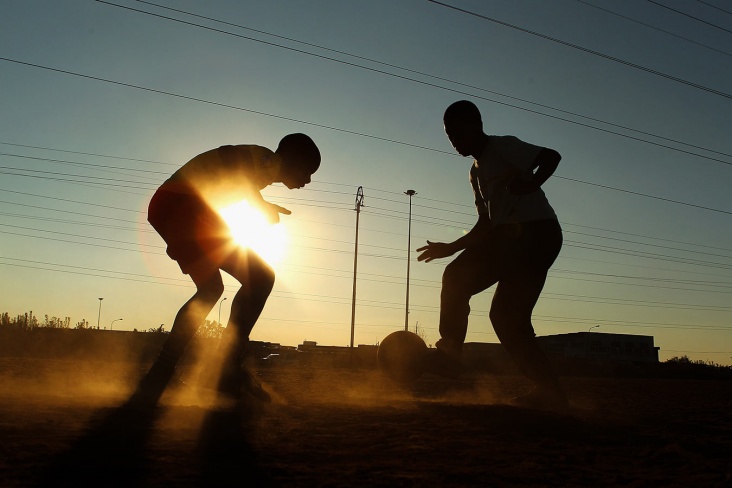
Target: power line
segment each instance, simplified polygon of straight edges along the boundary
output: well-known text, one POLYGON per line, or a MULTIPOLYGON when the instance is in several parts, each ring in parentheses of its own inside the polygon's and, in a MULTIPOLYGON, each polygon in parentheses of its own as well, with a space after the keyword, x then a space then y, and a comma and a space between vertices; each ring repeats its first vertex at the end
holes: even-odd
MULTIPOLYGON (((65 173, 0 166, 0 174, 6 174, 12 176, 25 177, 70 183, 92 183, 98 185, 106 185, 115 187, 140 189, 142 185, 148 185, 147 189, 154 190, 158 185, 139 181, 97 177, 65 173), (84 178, 86 180, 77 180, 59 177, 61 176, 84 178), (40 174, 24 174, 16 171, 23 171, 29 173, 42 173, 40 174), (43 176, 48 174, 56 176, 43 176), (102 180, 100 181, 87 181, 89 180, 102 180)), ((634 195, 698 209, 710 211, 728 215, 732 215, 732 211, 729 211, 657 196, 596 183, 592 183, 572 178, 557 175, 553 177, 587 185, 634 195)), ((460 222, 429 216, 415 215, 415 217, 447 222, 463 225, 469 225, 464 222, 460 222)), ((403 213, 405 212, 375 207, 369 207, 379 210, 395 213, 403 213)), ((383 217, 398 218, 403 218, 398 216, 384 214, 383 217)), ((420 223, 430 223, 425 220, 420 223)), ((286 197, 279 197, 286 200, 286 197)))
POLYGON ((203 99, 174 93, 133 84, 111 80, 103 78, 45 66, 4 57, 0 57, 0 60, 13 63, 65 74, 140 90, 206 104, 255 114, 303 124, 349 134, 420 149, 446 154, 453 155, 452 152, 441 150, 419 145, 345 129, 274 114, 203 99))
MULTIPOLYGON (((730 266, 721 263, 704 261, 692 259, 661 255, 656 253, 650 253, 614 247, 568 241, 565 246, 629 255, 639 257, 664 260, 667 261, 711 267, 719 269, 730 269, 730 266)), ((332 252, 346 253, 350 251, 308 246, 300 246, 305 249, 332 252)), ((324 240, 334 243, 353 244, 349 241, 340 241, 309 236, 299 236, 307 239, 324 240)), ((364 244, 365 247, 370 247, 388 250, 398 252, 399 248, 378 245, 364 244)), ((77 223, 83 225, 99 227, 108 227, 108 225, 93 223, 68 221, 68 219, 61 222, 72 223, 77 223)), ((365 254, 365 256, 374 257, 380 257, 392 259, 398 259, 398 256, 389 256, 370 254, 365 254)), ((84 238, 97 239, 96 237, 73 234, 65 234, 84 238)), ((24 229, 45 232, 52 232, 42 229, 34 229, 23 227, 24 229)), ((99 217, 94 215, 75 212, 73 213, 93 217, 99 217)), ((673 248, 671 249, 686 252, 694 252, 688 250, 673 248)), ((626 241, 634 244, 651 245, 632 241, 626 241)), ((133 223, 137 223, 136 221, 132 221, 121 219, 115 219, 133 223)), ((569 270, 565 270, 555 269, 555 271, 559 271, 572 272, 569 270)), ((115 241, 119 243, 134 244, 129 242, 115 241)), ((24 234, 19 234, 28 237, 37 237, 24 234)), ((135 229, 122 229, 116 228, 119 230, 137 230, 135 229)), ((718 257, 727 257, 729 256, 714 255, 718 257)), ((591 236, 593 237, 604 238, 601 236, 591 236)), ((45 219, 47 220, 56 221, 55 219, 45 219)), ((31 207, 39 208, 36 205, 31 207)))
MULTIPOLYGON (((714 263, 704 262, 697 260, 680 259, 676 257, 664 256, 660 256, 656 254, 640 253, 637 251, 630 251, 626 249, 613 248, 605 246, 599 247, 586 247, 589 245, 582 243, 576 244, 569 241, 568 246, 582 247, 588 249, 599 250, 609 252, 618 252, 641 257, 670 260, 671 261, 697 265, 704 265, 716 267, 722 266, 722 263, 714 263)), ((649 245, 650 244, 639 243, 630 241, 635 244, 649 245)), ((392 210, 384 209, 394 213, 400 213, 392 210)), ((673 249, 677 250, 686 252, 686 250, 680 249, 673 249)), ((345 192, 330 192, 333 193, 341 193, 346 194, 345 192)), ((455 222, 442 219, 441 220, 448 222, 455 222)), ((592 237, 605 238, 601 236, 594 236, 592 237)), ((85 203, 83 202, 71 201, 77 203, 85 203)), ((32 194, 23 193, 30 196, 32 194)), ((610 238, 614 240, 619 240, 615 238, 610 238)), ((725 257, 727 256, 722 256, 716 255, 719 257, 725 257)), ((10 204, 15 202, 6 202, 10 204)), ((53 211, 58 209, 49 209, 53 211)), ((395 257, 387 256, 393 259, 395 257)), ((708 255, 712 253, 704 253, 708 255)), ((125 210, 131 211, 128 209, 122 209, 125 210)), ((389 216, 393 218, 395 216, 389 216)))
POLYGON ((671 11, 683 16, 690 18, 704 24, 723 31, 732 34, 732 30, 727 29, 712 23, 691 15, 677 9, 672 8, 668 6, 653 0, 645 0, 650 3, 671 11))
POLYGON ((157 233, 153 228, 135 228, 116 225, 79 221, 77 220, 61 219, 24 214, 11 213, 7 212, 0 212, 0 216, 15 218, 26 220, 32 220, 56 223, 98 228, 125 231, 130 232, 157 233))
MULTIPOLYGON (((602 246, 595 244, 567 241, 567 246, 617 253, 641 257, 658 259, 689 264, 727 268, 724 264, 700 260, 661 255, 657 253, 650 253, 607 246, 602 246)), ((659 245, 629 240, 570 231, 565 232, 605 239, 614 240, 658 248, 659 245)), ((69 202, 79 204, 87 204, 87 202, 52 197, 45 195, 40 195, 24 192, 10 192, 24 195, 69 202)), ((667 249, 684 252, 691 252, 725 258, 729 258, 729 256, 711 253, 695 251, 668 246, 660 246, 667 249)), ((712 247, 692 243, 653 238, 636 234, 620 233, 634 236, 695 246, 712 247)), ((24 206, 46 210, 62 211, 56 208, 51 208, 14 202, 0 201, 2 203, 24 206)), ((126 211, 144 215, 144 212, 117 207, 88 203, 89 205, 126 211)), ((79 215, 107 219, 107 217, 79 212, 69 212, 79 215)), ((442 223, 438 225, 450 224, 462 224, 462 223, 440 218, 442 223)), ((143 221, 136 221, 124 219, 114 219, 114 220, 138 224, 143 221)), ((607 232, 608 230, 585 226, 578 226, 607 232)), ((392 215, 383 215, 390 218, 402 218, 392 215)), ((421 221, 433 226, 434 222, 421 221)), ((313 201, 311 200, 303 200, 293 199, 297 201, 313 201)), ((712 248, 728 251, 728 249, 720 248, 712 248)), ((1 188, 0 191, 9 191, 1 188)), ((393 213, 398 211, 389 210, 393 213)))
MULTIPOLYGON (((569 123, 654 145, 691 155, 731 165, 732 163, 707 156, 639 138, 576 121, 537 111, 489 98, 401 75, 314 53, 214 28, 207 26, 108 2, 101 0, 94 0, 100 3, 200 28, 276 47, 363 69, 389 76, 475 98, 563 121, 569 123)), ((188 15, 264 34, 313 47, 345 55, 413 73, 500 96, 579 117, 611 126, 627 130, 730 157, 731 155, 710 150, 702 147, 642 131, 618 124, 560 109, 528 100, 465 84, 460 82, 399 66, 310 43, 305 42, 240 25, 203 16, 178 9, 163 6, 149 2, 141 2, 188 15)))
MULTIPOLYGON (((554 178, 561 179, 605 189, 668 202, 721 213, 732 214, 732 212, 694 204, 643 193, 581 180, 558 175, 554 175, 554 178)), ((0 156, 8 156, 64 163, 75 165, 121 169, 158 174, 168 174, 163 172, 149 170, 128 168, 116 166, 97 165, 90 163, 84 163, 76 161, 69 161, 34 157, 15 154, 4 153, 0 153, 0 156)), ((158 164, 173 164, 154 161, 136 159, 75 151, 70 151, 45 147, 8 143, 10 142, 0 142, 0 144, 56 151, 97 156, 108 158, 124 159, 134 161, 154 162, 158 164)), ((307 191, 324 192, 350 196, 350 193, 342 192, 337 192, 308 188, 307 191)), ((440 203, 452 205, 460 205, 454 203, 446 202, 439 200, 432 200, 428 198, 420 198, 420 200, 434 201, 440 203)), ((434 209, 436 208, 424 205, 415 204, 415 207, 420 207, 434 209)), ((437 209, 444 212, 461 213, 453 210, 437 209)), ((385 199, 383 200, 401 204, 401 201, 385 199)), ((392 194, 392 192, 376 189, 371 190, 392 194)), ((65 176, 79 176, 75 175, 56 173, 65 176)), ((330 183, 334 185, 343 185, 339 183, 330 183)), ((17 170, 24 170, 21 168, 13 168, 17 170)), ((15 174, 15 176, 24 176, 15 174)), ((118 181, 129 182, 124 180, 118 181)))
MULTIPOLYGON (((12 224, 0 223, 0 227, 7 227, 16 229, 27 230, 65 236, 96 240, 121 244, 126 244, 161 249, 165 249, 165 246, 150 244, 143 244, 136 242, 125 241, 117 239, 111 239, 94 236, 82 235, 59 231, 54 231, 23 226, 13 225, 12 224)), ((25 235, 29 237, 43 237, 39 236, 31 236, 25 235)), ((15 234, 19 236, 23 234, 15 234)))
MULTIPOLYGON (((732 154, 715 151, 700 146, 661 136, 622 125, 570 111, 499 92, 468 84, 462 82, 371 58, 284 36, 238 24, 142 0, 137 0, 138 2, 229 26, 251 31, 311 47, 396 69, 461 86, 482 92, 488 93, 566 114, 664 140, 732 158, 732 154)), ((554 118, 570 123, 577 122, 530 110, 495 100, 456 90, 451 88, 397 75, 393 73, 376 70, 366 66, 358 65, 304 51, 294 50, 298 53, 324 58, 329 61, 347 64, 347 65, 373 71, 384 75, 397 77, 409 81, 481 99, 537 114, 554 118)), ((266 44, 283 49, 292 50, 289 46, 271 43, 266 44)), ((206 25, 184 22, 188 25, 208 29, 206 25)), ((130 9, 138 12, 156 16, 156 14, 136 9, 130 9)), ((580 125, 598 130, 604 130, 597 127, 577 123, 580 125)), ((246 40, 260 42, 260 40, 244 36, 246 40)), ((166 20, 179 21, 170 17, 159 16, 166 20)), ((605 131, 624 137, 631 137, 626 135, 613 132, 605 131)), ((111 6, 125 7, 101 1, 111 6)), ((215 30, 218 32, 232 35, 236 34, 215 30)), ((687 153, 695 156, 704 157, 695 153, 687 153)), ((643 142, 649 142, 642 139, 636 139, 643 142)), ((727 164, 732 164, 724 161, 718 161, 727 164)))
POLYGON ((0 144, 18 147, 60 152, 68 153, 72 154, 83 155, 114 159, 125 160, 136 162, 141 162, 162 165, 178 166, 177 164, 173 163, 142 159, 131 158, 118 156, 114 156, 96 153, 83 152, 77 151, 54 148, 50 148, 41 146, 13 143, 4 141, 0 141, 0 144))
MULTIPOLYGON (((729 312, 732 307, 722 307, 674 302, 660 302, 599 297, 571 295, 551 292, 542 295, 547 299, 567 300, 573 302, 585 302, 618 305, 673 308, 695 310, 729 312)), ((108 270, 83 266, 76 266, 72 265, 0 256, 1 259, 39 265, 59 267, 104 273, 104 275, 95 274, 92 276, 106 277, 110 274, 118 274, 124 277, 133 277, 135 281, 140 281, 158 284, 174 284, 178 286, 190 286, 190 280, 181 278, 172 278, 120 271, 108 270), (155 280, 167 280, 162 282, 155 280)), ((400 276, 393 276, 370 273, 361 273, 366 276, 374 276, 378 278, 403 278, 400 276)), ((322 268, 315 268, 320 272, 299 271, 301 273, 322 275, 322 268)), ((373 281, 384 284, 384 280, 364 278, 365 281, 373 281)), ((351 276, 339 276, 326 275, 350 280, 351 276)), ((347 274, 347 270, 332 270, 347 274)), ((41 267, 35 267, 32 269, 53 269, 41 267)), ((298 266, 305 268, 313 268, 306 266, 298 266)), ((418 284, 415 286, 428 286, 418 284)), ((124 278, 114 277, 118 279, 124 278)))
MULTIPOLYGON (((150 183, 127 180, 123 180, 112 178, 106 178, 55 172, 0 166, 0 174, 50 180, 62 182, 83 183, 92 183, 100 185, 106 185, 124 188, 128 188, 141 189, 141 185, 153 185, 150 183), (64 176, 80 178, 85 178, 81 180, 76 180, 64 178, 58 176, 64 176), (18 171, 29 173, 37 173, 31 174, 19 173, 18 171), (44 175, 56 175, 54 176, 42 176, 44 175), (89 180, 101 180, 99 181, 87 181, 89 180), (123 183, 132 183, 130 184, 121 184, 123 183)), ((155 189, 157 185, 153 186, 148 186, 148 189, 155 189)))
POLYGON ((79 215, 84 216, 107 220, 112 220, 137 224, 141 221, 135 221, 131 220, 99 215, 89 214, 81 212, 78 212, 55 208, 46 207, 30 204, 22 203, 0 200, 0 203, 44 210, 57 212, 61 212, 67 214, 79 215))
POLYGON ((666 79, 711 93, 728 99, 732 99, 732 94, 724 92, 693 82, 686 80, 649 68, 608 55, 568 42, 505 22, 465 9, 435 0, 428 0, 429 2, 472 16, 535 36, 575 49, 642 71, 662 77, 666 79))
MULTIPOLYGON (((732 287, 732 283, 726 282, 714 282, 694 280, 680 280, 612 274, 584 272, 555 268, 549 274, 566 273, 593 276, 607 278, 620 278, 625 280, 648 281, 655 282, 654 287, 661 288, 691 291, 705 291, 709 293, 729 293, 721 289, 732 287), (657 285, 657 283, 688 284, 686 285, 711 287, 716 289, 701 290, 697 288, 683 288, 657 285)), ((136 252, 151 254, 164 255, 164 253, 137 249, 132 249, 105 244, 98 244, 52 237, 47 237, 7 231, 5 235, 14 235, 74 244, 78 244, 95 247, 136 252)), ((0 226, 8 227, 86 239, 98 240, 120 244, 139 245, 138 243, 104 238, 31 228, 0 223, 0 226)), ((319 251, 344 254, 348 254, 351 250, 342 250, 301 245, 297 248, 319 251)), ((365 253, 361 256, 384 259, 403 259, 399 256, 393 256, 380 254, 365 253)), ((588 278, 573 278, 558 276, 563 279, 599 282, 588 278)), ((151 245, 144 245, 144 247, 163 249, 165 246, 151 245)), ((632 286, 647 286, 630 282, 621 283, 632 286)), ((607 281, 598 281, 601 283, 614 283, 607 281)))
POLYGON ((599 6, 593 4, 584 0, 575 0, 575 1, 610 14, 624 19, 644 26, 663 33, 699 46, 728 56, 732 56, 732 53, 718 49, 713 47, 693 40, 688 38, 643 22, 599 6))
MULTIPOLYGON (((136 213, 142 215, 145 213, 138 210, 134 210, 74 200, 66 199, 31 193, 17 191, 0 188, 0 191, 34 197, 80 204, 86 204, 99 207, 126 211, 136 213)), ((417 214, 418 222, 438 225, 443 224, 470 225, 469 223, 446 219, 432 217, 417 214), (419 218, 431 219, 432 221, 419 220, 419 218)), ((279 197, 275 200, 303 203, 301 202, 311 202, 337 204, 341 204, 343 202, 324 202, 320 200, 314 200, 295 198, 279 197)), ((405 218, 395 214, 407 214, 403 211, 399 210, 384 209, 380 207, 369 207, 369 211, 374 209, 389 212, 389 214, 382 214, 382 216, 390 218, 405 218)), ((637 192, 631 192, 627 190, 567 178, 569 180, 577 182, 605 188, 617 191, 638 194, 637 192)), ((728 249, 703 245, 679 241, 669 241, 680 244, 691 245, 729 251, 728 249)), ((312 190, 306 189, 303 191, 318 191, 346 195, 350 197, 350 193, 320 190, 312 190)), ((615 231, 608 231, 610 232, 639 237, 649 238, 649 237, 636 234, 632 234, 615 231)), ((603 231, 609 230, 588 226, 583 226, 575 224, 568 224, 580 227, 603 231)), ((660 197, 644 194, 639 195, 662 200, 667 200, 660 197)), ((684 202, 673 202, 696 207, 700 207, 693 204, 688 204, 684 202)), ((648 245, 652 245, 633 241, 627 241, 635 244, 648 245)), ((386 201, 390 201, 394 203, 401 203, 394 200, 383 199, 386 201)), ((443 211, 434 207, 423 206, 427 208, 443 211)), ((668 247, 671 249, 682 251, 689 251, 681 249, 668 247)), ((712 209, 723 213, 730 213, 722 210, 712 209)), ((606 239, 618 240, 622 240, 615 237, 608 238, 606 239)), ((469 215, 454 211, 448 211, 464 215, 469 215)), ((602 236, 589 235, 593 237, 606 238, 602 236)), ((715 255, 718 257, 730 257, 728 256, 715 255)), ((119 180, 113 179, 113 181, 127 181, 125 180, 119 180)), ((701 252, 701 254, 713 254, 711 253, 701 252)), ((576 232, 575 233, 582 235, 582 233, 576 232)), ((380 215, 377 211, 375 215, 380 215)), ((379 199, 378 196, 373 198, 379 199)), ((652 244, 656 247, 659 245, 652 244)), ((422 207, 418 204, 417 207, 422 207)), ((566 231, 571 233, 572 231, 566 231)))
POLYGON ((681 249, 676 247, 659 245, 657 244, 644 243, 631 240, 597 235, 565 230, 564 233, 574 234, 589 237, 593 237, 627 243, 637 244, 645 246, 685 252, 693 252, 696 254, 701 254, 716 257, 720 257, 730 259, 732 259, 732 256, 698 251, 693 251, 686 249, 681 249))
MULTIPOLYGON (((603 188, 644 197, 662 201, 691 207, 711 211, 729 215, 732 215, 732 211, 728 211, 680 201, 638 192, 632 191, 595 183, 591 183, 592 186, 603 188)), ((568 177, 562 177, 560 178, 578 183, 587 184, 586 182, 568 177)))
MULTIPOLYGON (((351 130, 264 112, 232 105, 147 87, 64 70, 8 58, 0 57, 0 60, 46 70, 126 87, 187 100, 255 114, 289 121, 377 140, 449 155, 456 156, 454 153, 429 147, 351 130)), ((470 93, 456 92, 469 96, 482 99, 532 113, 545 116, 573 124, 607 133, 704 159, 732 166, 732 162, 727 161, 640 138, 560 117, 502 102, 485 98, 470 93)), ((683 142, 678 143, 698 147, 683 142)), ((704 151, 717 152, 708 149, 704 151)), ((426 84, 418 80, 413 81, 426 84)))
MULTIPOLYGON (((77 221, 65 219, 56 219, 48 217, 41 217, 24 214, 16 214, 0 212, 0 215, 3 215, 25 219, 38 220, 60 223, 111 229, 116 230, 154 233, 154 230, 145 228, 142 229, 138 228, 122 227, 114 225, 77 221)), ((319 240, 325 240, 332 242, 348 244, 353 244, 349 241, 335 241, 332 239, 328 239, 310 236, 303 236, 293 235, 300 238, 319 240)), ((656 267, 648 267, 633 265, 634 268, 648 268, 657 271, 667 271, 678 272, 678 270, 669 270, 656 267)), ((399 249, 390 247, 364 244, 365 247, 370 247, 386 249, 394 251, 399 251, 399 249)), ((43 229, 28 229, 29 230, 48 232, 43 229)), ((327 251, 327 249, 321 248, 310 248, 316 250, 327 251)), ((563 256, 564 259, 580 259, 566 256, 563 256)), ((84 237, 77 234, 68 234, 77 237, 84 237)), ((704 273, 698 272, 696 274, 709 275, 709 273, 704 273)), ((36 237, 25 234, 19 234, 28 237, 36 237)), ((402 277, 391 276, 393 278, 402 279, 402 277)), ((607 264, 617 265, 619 263, 604 263, 607 264)), ((317 221, 318 225, 326 222, 317 221)), ((692 252, 687 250, 677 249, 686 252, 692 252)), ((570 241, 567 246, 573 246, 570 241)), ((720 276, 713 273, 711 276, 720 276)), ((345 272, 345 270, 339 270, 339 272, 345 272)), ((562 271, 559 268, 555 271, 562 271)), ((6 225, 1 222, 0 225, 6 225)), ((88 215, 94 217, 93 215, 87 214, 88 215)))
POLYGON ((562 222, 562 225, 567 225, 594 230, 607 231, 617 234, 650 239, 656 239, 665 242, 688 245, 710 249, 728 251, 732 252, 732 249, 706 245, 705 244, 693 243, 686 241, 681 241, 669 239, 663 239, 634 233, 622 232, 621 231, 604 229, 596 227, 562 222))
POLYGON ((590 250, 595 251, 600 251, 624 255, 649 259, 654 259, 664 261, 707 267, 715 269, 732 269, 732 266, 726 264, 720 263, 688 259, 654 253, 649 253, 641 251, 629 250, 621 248, 596 244, 580 243, 565 241, 564 246, 590 250))
POLYGON ((639 306, 644 307, 671 309, 692 310, 712 312, 721 312, 728 313, 732 311, 732 307, 702 305, 689 303, 665 302, 645 300, 623 299, 608 297, 589 296, 573 294, 566 294, 550 292, 542 293, 542 299, 567 300, 565 301, 578 302, 597 303, 607 305, 639 306))
MULTIPOLYGON (((98 164, 85 162, 62 160, 23 155, 11 153, 4 153, 0 152, 0 156, 14 157, 15 158, 29 159, 37 161, 49 162, 57 164, 62 164, 86 167, 94 169, 104 170, 114 174, 118 174, 126 176, 131 176, 126 173, 122 173, 109 170, 117 170, 130 171, 140 173, 148 173, 160 175, 168 175, 171 173, 142 169, 98 164)), ((149 178, 153 181, 159 181, 159 177, 158 179, 149 178)))
POLYGON ((110 206, 91 202, 87 202, 57 197, 53 197, 46 195, 24 192, 17 191, 0 188, 0 191, 37 198, 42 198, 49 199, 71 203, 93 206, 110 209, 136 213, 140 213, 140 211, 121 207, 110 206))
MULTIPOLYGON (((534 316, 538 321, 585 322, 601 323, 624 327, 641 327, 704 330, 717 330, 728 331, 732 328, 725 326, 712 326, 694 323, 690 324, 658 322, 639 322, 624 320, 614 320, 591 317, 577 317, 538 315, 534 316)), ((188 280, 161 278, 172 281, 174 283, 164 283, 139 279, 145 275, 126 273, 121 273, 129 276, 118 277, 86 272, 92 270, 96 272, 107 273, 111 271, 100 269, 40 262, 27 260, 19 260, 37 264, 45 264, 46 266, 17 265, 0 262, 0 265, 20 267, 74 274, 87 275, 131 281, 142 281, 154 284, 171 284, 175 286, 186 286, 181 283, 188 280), (48 265, 53 266, 70 268, 73 270, 62 270, 49 268, 48 265), (176 285, 176 281, 180 283, 176 285)), ((278 298, 291 299, 299 297, 306 297, 311 301, 319 301, 344 305, 350 305, 348 297, 316 295, 305 293, 296 293, 282 292, 273 294, 278 298)), ((380 300, 362 300, 362 305, 367 306, 402 310, 402 304, 380 300)), ((440 307, 429 305, 414 305, 423 312, 436 310, 440 307)), ((486 317, 488 310, 475 310, 472 314, 486 317)), ((15 258, 0 257, 6 260, 15 258)))
POLYGON ((701 0, 697 0, 698 2, 728 14, 732 15, 732 11, 727 10, 712 4, 712 3, 705 1, 701 0))

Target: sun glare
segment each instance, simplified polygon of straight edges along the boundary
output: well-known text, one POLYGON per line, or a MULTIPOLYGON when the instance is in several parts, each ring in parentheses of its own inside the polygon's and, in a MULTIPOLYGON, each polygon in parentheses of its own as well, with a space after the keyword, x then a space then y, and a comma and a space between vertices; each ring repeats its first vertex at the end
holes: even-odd
POLYGON ((229 227, 232 236, 237 244, 255 251, 260 256, 272 267, 281 262, 285 255, 287 240, 286 228, 281 224, 273 225, 268 222, 264 215, 246 201, 241 201, 221 209, 219 213, 229 227))

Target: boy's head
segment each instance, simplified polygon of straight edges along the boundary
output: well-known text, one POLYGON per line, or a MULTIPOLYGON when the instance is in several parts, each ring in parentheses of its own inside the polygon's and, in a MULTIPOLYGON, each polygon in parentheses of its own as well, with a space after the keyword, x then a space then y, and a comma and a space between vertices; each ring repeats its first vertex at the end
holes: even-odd
POLYGON ((467 156, 472 155, 477 157, 476 153, 481 151, 484 144, 484 135, 482 118, 479 110, 476 105, 466 99, 452 103, 446 110, 443 117, 444 129, 450 141, 457 152, 463 156, 467 156))
POLYGON ((300 133, 294 133, 283 137, 278 146, 275 152, 280 158, 282 163, 281 170, 281 180, 289 189, 300 188, 310 183, 312 174, 316 172, 319 167, 321 159, 320 151, 312 139, 307 135, 300 133))

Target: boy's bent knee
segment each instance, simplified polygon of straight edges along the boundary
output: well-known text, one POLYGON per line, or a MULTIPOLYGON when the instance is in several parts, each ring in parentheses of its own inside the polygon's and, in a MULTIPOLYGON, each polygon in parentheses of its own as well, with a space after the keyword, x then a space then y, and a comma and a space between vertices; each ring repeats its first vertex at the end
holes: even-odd
POLYGON ((269 292, 273 289, 275 281, 275 273, 271 268, 267 266, 260 269, 260 274, 258 284, 263 290, 269 292))
POLYGON ((459 266, 452 262, 446 266, 442 276, 442 289, 452 292, 458 292, 465 288, 467 284, 466 282, 465 271, 463 267, 459 266))
POLYGON ((222 280, 213 281, 197 285, 196 296, 204 300, 216 302, 223 294, 225 289, 222 280))

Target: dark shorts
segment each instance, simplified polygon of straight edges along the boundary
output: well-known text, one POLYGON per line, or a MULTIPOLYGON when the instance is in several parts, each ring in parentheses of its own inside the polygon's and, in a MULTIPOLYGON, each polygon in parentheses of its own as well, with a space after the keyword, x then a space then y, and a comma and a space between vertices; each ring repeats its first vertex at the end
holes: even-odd
POLYGON ((161 188, 153 196, 148 208, 148 220, 167 244, 167 254, 178 263, 183 273, 188 274, 195 266, 207 266, 218 267, 235 248, 227 225, 215 210, 208 205, 198 194, 190 191, 178 191, 161 188))

